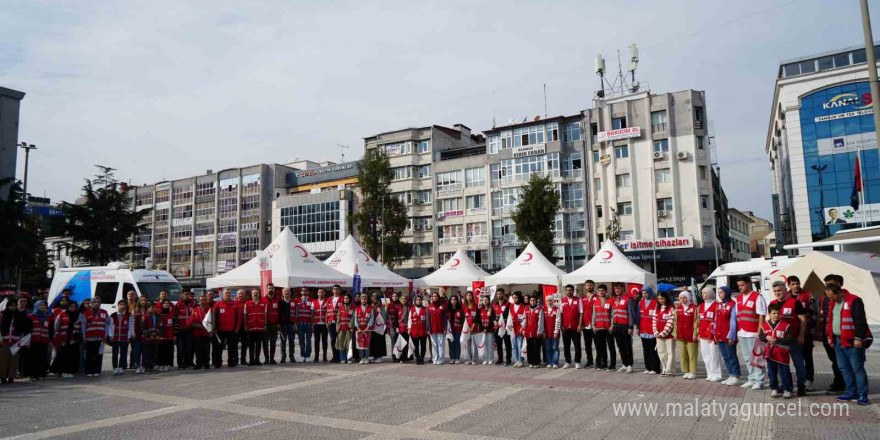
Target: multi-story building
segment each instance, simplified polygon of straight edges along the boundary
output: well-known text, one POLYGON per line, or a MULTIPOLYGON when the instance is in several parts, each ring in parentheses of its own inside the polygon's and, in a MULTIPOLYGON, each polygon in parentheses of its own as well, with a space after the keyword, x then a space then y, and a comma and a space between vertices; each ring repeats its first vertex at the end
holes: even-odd
MULTIPOLYGON (((7 178, 14 178, 16 175, 16 168, 18 149, 19 118, 20 102, 24 98, 25 93, 2 87, 0 87, 0 180, 7 178)), ((4 187, 0 187, 0 198, 6 199, 7 193, 4 187)))
POLYGON ((728 208, 729 237, 731 261, 745 261, 751 259, 749 232, 749 225, 753 222, 750 218, 735 208, 728 208))
MULTIPOLYGON (((396 270, 408 278, 415 278, 425 276, 438 266, 434 228, 435 215, 433 208, 434 193, 433 188, 432 157, 440 151, 470 146, 481 142, 481 137, 472 135, 469 127, 457 123, 451 128, 436 125, 392 131, 364 138, 365 150, 382 149, 389 157, 390 164, 394 171, 394 178, 389 189, 407 206, 407 215, 410 220, 410 225, 403 238, 404 242, 412 243, 412 258, 402 263, 396 270)), ((451 188, 462 183, 449 181, 447 185, 451 188)))
POLYGON ((765 237, 769 234, 774 231, 773 224, 767 220, 757 216, 751 211, 742 211, 742 214, 747 217, 750 221, 748 228, 750 248, 750 253, 752 258, 760 257, 771 254, 771 250, 765 248, 765 237))
MULTIPOLYGON (((770 116, 765 148, 770 160, 773 188, 772 195, 777 253, 788 244, 808 244, 834 235, 837 231, 865 224, 869 226, 880 224, 880 180, 876 130, 873 119, 874 105, 869 86, 865 47, 858 46, 782 61, 779 65, 770 116), (850 200, 855 183, 856 154, 860 154, 863 198, 857 211, 850 200)), ((799 253, 809 252, 812 248, 798 248, 799 253)))

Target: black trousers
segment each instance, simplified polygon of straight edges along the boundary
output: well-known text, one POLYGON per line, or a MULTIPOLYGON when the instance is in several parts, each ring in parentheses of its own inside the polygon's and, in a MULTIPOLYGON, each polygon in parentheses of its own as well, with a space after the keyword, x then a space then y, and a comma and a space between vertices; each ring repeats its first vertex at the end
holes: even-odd
POLYGON ((85 341, 85 357, 86 363, 85 374, 101 374, 102 361, 103 357, 100 353, 100 348, 104 341, 85 341))
MULTIPOLYGON (((582 331, 584 342, 584 347, 587 357, 587 365, 592 365, 594 362, 593 352, 593 348, 595 337, 593 329, 583 329, 582 331)), ((597 352, 598 350, 598 343, 597 345, 597 352)))
POLYGON ((541 364, 541 356, 543 345, 543 338, 534 337, 536 338, 526 338, 527 350, 527 361, 530 366, 537 366, 541 364))
POLYGON ((813 355, 814 341, 810 334, 809 329, 807 332, 807 336, 805 336, 805 343, 803 347, 803 354, 805 363, 806 375, 806 380, 813 382, 814 380, 814 372, 815 372, 813 355))
POLYGON ((632 338, 630 334, 628 333, 629 329, 625 327, 615 327, 612 332, 620 355, 621 361, 623 366, 633 366, 633 357, 632 338))
POLYGON ((213 363, 215 368, 218 368, 222 366, 222 356, 224 348, 227 349, 227 365, 231 367, 235 366, 237 364, 238 354, 236 341, 237 337, 236 332, 218 332, 213 339, 213 363))
POLYGON ((505 335, 502 337, 495 334, 495 345, 498 358, 497 364, 507 363, 505 364, 510 364, 512 360, 512 343, 509 335, 505 335))
POLYGON ((596 364, 597 368, 616 368, 616 352, 614 344, 614 339, 610 331, 602 329, 603 330, 594 330, 594 334, 597 352, 596 357, 596 364), (609 353, 610 355, 610 365, 609 362, 609 353))
POLYGON ((233 344, 240 345, 240 355, 238 355, 238 351, 236 346, 236 364, 240 362, 242 364, 246 363, 248 359, 247 357, 249 345, 248 332, 241 330, 237 332, 236 339, 233 339, 233 344))
POLYGON ((260 361, 260 354, 264 336, 265 332, 263 331, 249 331, 247 336, 248 340, 248 344, 250 353, 250 362, 255 363, 260 361))
POLYGON ((278 338, 279 328, 279 324, 267 324, 267 330, 263 333, 262 344, 264 357, 267 362, 275 360, 276 347, 278 338))
POLYGON ((564 356, 566 364, 570 364, 571 362, 570 345, 574 342, 574 361, 579 364, 581 361, 581 345, 580 336, 577 330, 573 329, 567 329, 562 331, 562 336, 564 347, 564 356))
POLYGON ((839 388, 843 388, 845 384, 843 377, 838 365, 836 358, 836 352, 834 347, 828 344, 827 337, 823 341, 823 345, 825 349, 827 355, 832 365, 832 369, 834 377, 832 384, 832 386, 839 388))
POLYGON ((186 329, 176 332, 177 339, 176 343, 177 345, 177 363, 178 367, 189 367, 193 366, 193 329, 186 329))
POLYGON ((423 362, 425 357, 426 348, 427 336, 418 337, 412 338, 412 342, 414 346, 414 356, 418 362, 423 362))
POLYGON ((211 342, 210 337, 206 336, 194 337, 193 341, 195 358, 195 367, 202 368, 210 368, 210 350, 211 342))
POLYGON ((659 356, 656 351, 656 339, 652 338, 640 338, 642 343, 643 355, 646 370, 653 371, 660 375, 661 372, 661 366, 659 356))
POLYGON ((164 340, 159 342, 158 349, 156 366, 172 366, 174 359, 174 342, 172 341, 164 340))
POLYGON ((79 367, 80 343, 73 343, 62 346, 60 353, 60 362, 61 372, 65 374, 74 374, 78 373, 79 367))
POLYGON ((48 345, 45 343, 32 343, 30 348, 27 353, 28 357, 26 363, 26 376, 33 378, 43 378, 47 376, 48 364, 48 345))
POLYGON ((314 343, 313 347, 314 351, 314 359, 316 362, 319 360, 321 351, 323 346, 323 360, 327 361, 328 341, 328 327, 324 324, 316 324, 313 331, 314 339, 314 343))

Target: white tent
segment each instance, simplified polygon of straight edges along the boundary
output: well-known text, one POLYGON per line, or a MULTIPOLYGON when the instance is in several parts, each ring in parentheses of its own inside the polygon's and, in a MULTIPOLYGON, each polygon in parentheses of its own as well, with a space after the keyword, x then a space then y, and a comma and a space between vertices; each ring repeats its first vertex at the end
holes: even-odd
MULTIPOLYGON (((271 256, 272 282, 276 287, 325 286, 331 286, 337 284, 344 287, 351 287, 353 278, 328 267, 310 253, 304 247, 290 230, 286 228, 272 242, 265 250, 271 256)), ((259 259, 255 257, 237 268, 218 276, 207 279, 207 288, 215 288, 253 286, 260 286, 260 270, 259 259)))
POLYGON ((880 255, 860 252, 832 252, 814 251, 771 276, 769 281, 785 281, 789 276, 794 275, 800 279, 802 287, 807 290, 818 300, 824 293, 824 277, 830 274, 841 275, 844 279, 843 287, 863 300, 868 324, 875 329, 880 328, 880 255))
POLYGON ((560 283, 560 277, 565 275, 565 272, 557 267, 543 256, 534 245, 530 242, 516 260, 506 267, 497 273, 488 277, 485 281, 486 286, 505 284, 535 284, 554 285, 558 286, 560 283))
POLYGON ((586 280, 590 279, 598 283, 618 282, 623 283, 632 283, 656 287, 657 282, 656 275, 641 268, 629 260, 612 241, 608 240, 603 245, 597 254, 579 269, 562 277, 564 284, 583 284, 586 280))
POLYGON ((350 234, 340 245, 334 254, 324 262, 327 266, 345 274, 351 278, 357 269, 361 279, 361 288, 386 287, 397 288, 409 286, 409 280, 389 270, 368 255, 350 234))
POLYGON ((466 287, 470 288, 473 281, 482 281, 490 275, 484 271, 469 259, 464 251, 458 250, 443 266, 436 271, 422 278, 415 281, 417 287, 427 286, 430 287, 466 287))

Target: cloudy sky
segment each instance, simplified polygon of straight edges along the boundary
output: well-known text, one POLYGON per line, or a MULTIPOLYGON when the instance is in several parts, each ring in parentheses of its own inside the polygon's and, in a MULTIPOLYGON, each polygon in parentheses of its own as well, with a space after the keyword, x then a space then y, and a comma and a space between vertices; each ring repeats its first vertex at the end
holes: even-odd
MULTIPOLYGON (((863 43, 858 0, 745 0, 583 1, 545 2, 394 2, 390 1, 260 2, 159 1, 141 2, 5 2, 0 21, 0 85, 28 93, 22 104, 20 138, 39 147, 31 156, 30 192, 57 200, 72 200, 95 163, 115 167, 119 178, 137 185, 256 163, 284 163, 295 156, 317 160, 339 160, 339 143, 352 146, 347 158, 362 155, 364 136, 408 126, 465 123, 477 132, 491 128, 493 117, 500 122, 543 113, 542 84, 547 84, 548 113, 570 115, 590 106, 597 80, 592 70, 593 58, 602 52, 616 71, 616 52, 637 41, 641 49, 638 77, 656 93, 692 88, 706 91, 708 118, 714 123, 719 165, 731 206, 771 218, 769 171, 763 149, 778 61, 863 43)), ((872 1, 876 20, 880 2, 872 1)))

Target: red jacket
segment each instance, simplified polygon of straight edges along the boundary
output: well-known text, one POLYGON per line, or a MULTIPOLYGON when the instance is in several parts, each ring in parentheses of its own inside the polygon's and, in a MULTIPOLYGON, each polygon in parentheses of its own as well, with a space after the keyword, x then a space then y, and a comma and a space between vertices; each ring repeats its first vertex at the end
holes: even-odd
POLYGON ((260 299, 260 303, 264 304, 267 310, 267 324, 279 324, 279 311, 280 297, 276 294, 272 299, 267 296, 260 299))
POLYGON ((567 297, 560 300, 560 309, 562 316, 562 321, 561 326, 562 330, 575 330, 579 327, 582 312, 581 305, 581 299, 576 297, 569 298, 567 297))
POLYGON ((261 300, 256 302, 252 301, 246 301, 244 308, 245 330, 249 332, 256 331, 265 331, 267 322, 267 304, 261 300))
POLYGON ((524 330, 526 322, 527 317, 526 316, 528 310, 528 306, 524 304, 515 305, 515 304, 510 306, 509 317, 512 321, 514 333, 515 336, 519 336, 524 335, 524 330))
POLYGON ((735 298, 736 304, 736 309, 737 327, 741 330, 752 333, 758 333, 758 316, 756 311, 757 307, 757 304, 760 294, 753 291, 747 294, 741 294, 735 298))
POLYGON ((735 324, 731 319, 731 315, 736 303, 732 301, 726 301, 722 303, 716 308, 715 315, 714 337, 716 342, 721 343, 725 343, 729 342, 728 336, 731 324, 735 324))
POLYGON ((197 305, 196 301, 190 300, 188 304, 182 299, 175 303, 174 310, 178 323, 178 330, 181 331, 190 329, 189 319, 197 305))
POLYGON ((339 331, 346 331, 351 330, 351 321, 353 314, 353 309, 350 303, 347 308, 346 305, 340 302, 339 306, 334 315, 338 319, 339 331))
POLYGON ((134 320, 130 313, 121 314, 117 312, 111 315, 111 323, 113 330, 113 336, 112 340, 116 342, 125 342, 129 341, 132 328, 132 324, 134 320))
POLYGON ((558 338, 558 333, 556 333, 556 327, 557 323, 558 315, 560 308, 556 306, 546 308, 544 312, 544 338, 558 338))
POLYGON ((431 334, 445 334, 447 327, 447 310, 446 306, 442 301, 438 305, 430 304, 427 308, 431 334))
POLYGON ((91 307, 82 313, 86 319, 86 325, 85 340, 103 340, 109 336, 107 333, 107 325, 109 322, 109 315, 105 310, 100 309, 96 312, 91 307))
POLYGON ((669 339, 675 337, 672 333, 674 329, 675 316, 676 312, 675 308, 671 305, 663 306, 659 304, 653 326, 654 333, 658 333, 657 338, 664 339, 669 339))
POLYGON ((787 365, 790 363, 790 347, 780 342, 786 337, 786 333, 791 327, 787 322, 780 320, 774 328, 770 323, 769 320, 765 320, 762 325, 761 329, 765 335, 770 335, 777 341, 772 344, 768 343, 765 349, 765 353, 768 360, 787 365))
POLYGON ((638 325, 639 329, 639 333, 649 334, 653 334, 653 322, 656 316, 658 305, 657 299, 643 299, 645 298, 639 300, 639 321, 638 325))
POLYGON ((413 338, 427 337, 427 308, 423 306, 421 307, 412 306, 410 309, 409 330, 409 335, 413 338))
POLYGON ((203 310, 200 307, 196 307, 189 319, 188 325, 193 329, 193 337, 208 337, 210 336, 207 330, 203 327, 202 323, 205 318, 207 314, 212 312, 211 308, 207 306, 205 310, 203 310))
POLYGON ((583 312, 581 318, 583 324, 583 328, 588 329, 592 328, 592 323, 594 310, 593 309, 599 298, 597 294, 587 299, 581 298, 583 312))
POLYGON ((799 337, 800 325, 800 319, 797 313, 797 307, 800 301, 790 295, 788 299, 784 301, 774 300, 769 303, 772 304, 780 304, 780 319, 785 322, 788 323, 795 338, 799 337))
MULTIPOLYGON (((855 324, 852 313, 853 302, 860 297, 850 293, 844 289, 845 295, 840 316, 841 321, 840 326, 840 340, 841 346, 847 348, 852 347, 856 337, 855 324)), ((829 340, 833 341, 834 314, 833 312, 836 305, 836 301, 830 300, 828 311, 828 316, 826 324, 826 334, 829 340)), ((866 339, 873 337, 868 327, 865 335, 866 339)))
POLYGON ((214 325, 217 330, 221 332, 237 332, 240 325, 238 314, 237 302, 232 301, 228 302, 222 300, 215 303, 213 310, 215 314, 214 319, 214 325))
POLYGON ((687 342, 697 342, 697 338, 694 336, 696 321, 696 307, 690 303, 686 306, 679 304, 676 308, 676 340, 687 342))
POLYGON ((592 314, 595 322, 594 325, 594 330, 606 330, 610 329, 611 325, 612 310, 614 301, 612 298, 605 298, 604 300, 600 297, 596 296, 593 301, 592 314))
POLYGON ((523 335, 527 338, 532 338, 543 337, 544 327, 544 315, 542 306, 537 306, 533 308, 529 307, 525 312, 526 318, 526 323, 523 335))
POLYGON ((356 331, 365 331, 369 330, 370 321, 372 317, 373 309, 371 305, 363 306, 355 306, 356 331))
MULTIPOLYGON (((465 319, 464 310, 460 307, 455 310, 449 310, 449 320, 451 329, 453 332, 460 333, 463 329, 464 317, 465 319)), ((436 332, 431 331, 435 334, 436 332)))
POLYGON ((320 299, 315 299, 311 301, 313 311, 314 309, 313 321, 315 325, 326 325, 328 321, 327 318, 327 310, 330 303, 329 299, 326 298, 322 300, 320 299))
POLYGON ((175 317, 172 312, 167 314, 161 315, 162 321, 160 332, 160 342, 165 342, 174 341, 174 323, 175 317))
POLYGON ((54 315, 50 314, 46 315, 45 323, 41 323, 39 318, 34 314, 28 314, 29 317, 32 323, 31 340, 31 344, 49 344, 51 331, 54 325, 54 315))
POLYGON ((700 339, 704 339, 714 341, 715 337, 715 316, 718 306, 718 301, 712 301, 711 303, 705 302, 700 305, 698 310, 699 324, 698 335, 700 339))

